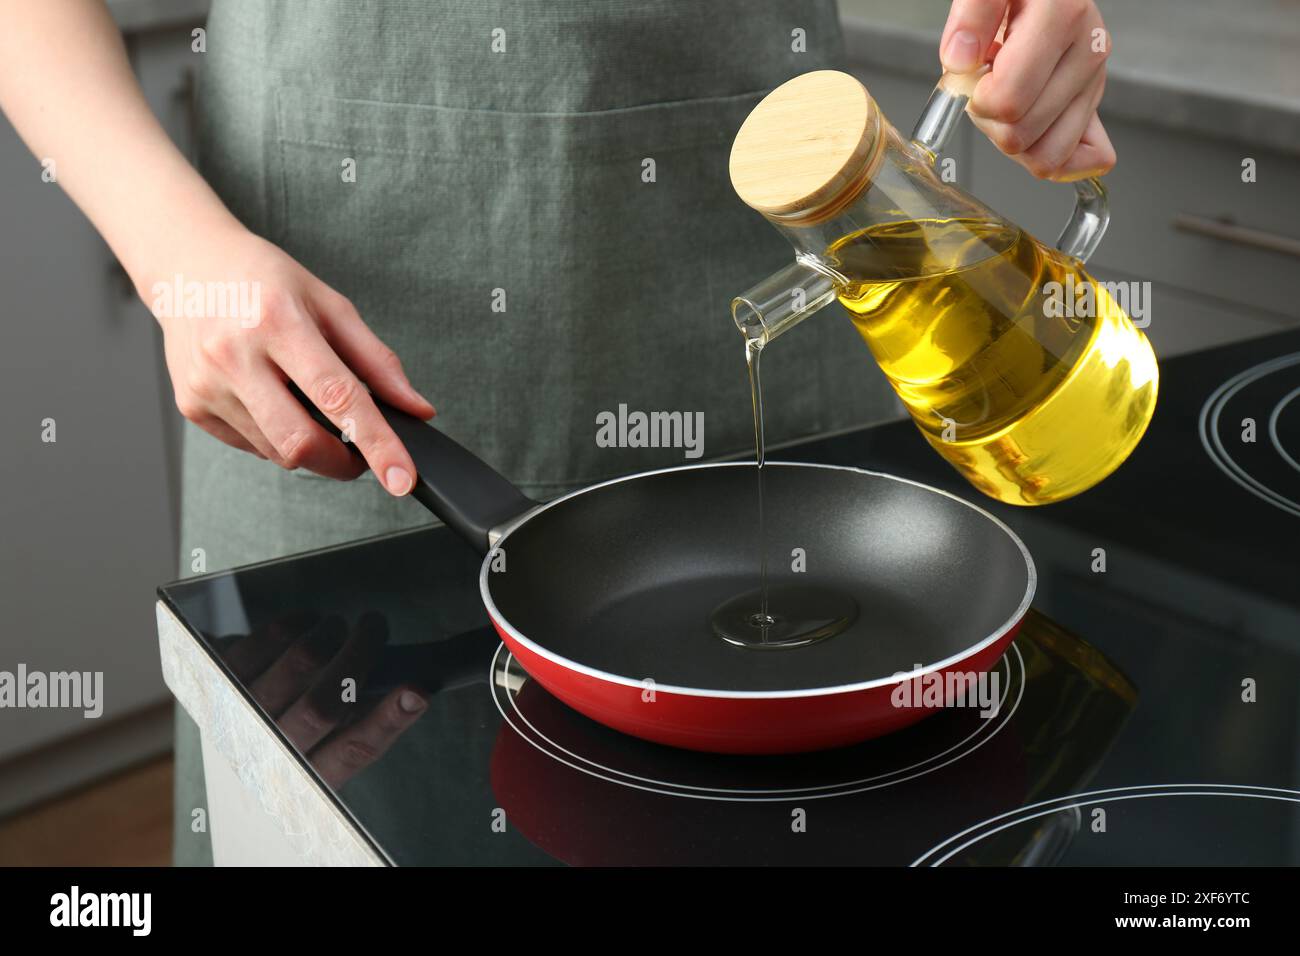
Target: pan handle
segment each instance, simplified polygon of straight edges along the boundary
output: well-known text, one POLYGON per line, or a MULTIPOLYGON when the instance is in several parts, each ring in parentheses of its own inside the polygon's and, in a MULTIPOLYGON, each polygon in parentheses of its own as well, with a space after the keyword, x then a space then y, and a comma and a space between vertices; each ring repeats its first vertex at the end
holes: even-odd
MULTIPOLYGON (((512 483, 458 443, 431 425, 390 405, 372 394, 372 400, 410 454, 417 470, 412 496, 484 555, 491 547, 490 532, 535 507, 537 503, 524 495, 512 483)), ((295 385, 289 383, 291 390, 315 420, 338 438, 342 433, 295 385)), ((359 454, 354 446, 348 445, 353 454, 359 454)))

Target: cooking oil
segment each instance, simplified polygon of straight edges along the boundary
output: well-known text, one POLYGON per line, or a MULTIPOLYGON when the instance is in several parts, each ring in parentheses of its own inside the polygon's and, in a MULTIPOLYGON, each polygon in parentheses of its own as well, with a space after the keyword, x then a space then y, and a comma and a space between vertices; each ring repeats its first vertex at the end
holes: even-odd
POLYGON ((764 494, 765 450, 761 378, 761 340, 748 340, 745 355, 750 385, 755 437, 759 585, 757 589, 736 595, 716 607, 710 615, 710 625, 715 635, 733 646, 763 650, 801 647, 835 636, 850 627, 858 617, 857 605, 852 598, 828 587, 793 583, 769 584, 764 494))
POLYGON ((1138 443, 1154 411, 1159 375, 1151 346, 1107 290, 1084 272, 1077 260, 1042 245, 1008 222, 966 219, 890 221, 839 239, 827 254, 842 279, 837 296, 927 441, 980 491, 1007 504, 1036 505, 1061 500, 1090 488, 1117 468, 1138 443), (1092 309, 1078 309, 1063 290, 1079 289, 1090 284, 1092 309))

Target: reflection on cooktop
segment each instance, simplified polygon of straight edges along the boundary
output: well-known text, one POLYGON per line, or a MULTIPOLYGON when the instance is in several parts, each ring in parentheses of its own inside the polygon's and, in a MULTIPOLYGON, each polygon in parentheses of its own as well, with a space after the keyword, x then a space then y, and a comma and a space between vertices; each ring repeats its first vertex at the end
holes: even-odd
MULTIPOLYGON (((491 688, 504 720, 492 754, 491 786, 512 825, 543 850, 567 863, 590 865, 879 863, 906 864, 953 832, 1020 806, 1038 793, 1074 790, 1089 780, 1137 699, 1133 686, 1102 655, 1032 611, 1013 645, 997 667, 1003 694, 995 714, 985 717, 972 709, 943 711, 904 731, 848 748, 812 754, 759 757, 704 754, 655 745, 618 734, 566 708, 527 676, 502 646, 493 659, 491 688)), ((1052 862, 1067 844, 1048 831, 1021 831, 1022 842, 993 840, 960 854, 961 863, 1052 862)))
POLYGON ((915 726, 858 746, 805 754, 760 757, 702 753, 665 747, 627 737, 587 719, 560 702, 529 677, 503 644, 492 660, 492 687, 501 717, 519 737, 564 766, 626 787, 692 799, 740 802, 824 799, 891 786, 933 773, 977 751, 1011 723, 1024 693, 1024 657, 1014 644, 994 669, 1002 693, 995 712, 987 718, 969 708, 938 713, 915 726))

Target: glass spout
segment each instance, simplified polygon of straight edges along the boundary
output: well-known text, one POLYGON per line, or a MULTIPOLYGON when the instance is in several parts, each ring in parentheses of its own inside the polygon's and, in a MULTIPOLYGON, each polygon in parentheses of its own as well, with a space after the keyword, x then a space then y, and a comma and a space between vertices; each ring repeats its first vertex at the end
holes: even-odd
POLYGON ((831 270, 802 254, 793 262, 732 300, 732 316, 738 328, 748 341, 761 347, 836 299, 836 287, 831 270))

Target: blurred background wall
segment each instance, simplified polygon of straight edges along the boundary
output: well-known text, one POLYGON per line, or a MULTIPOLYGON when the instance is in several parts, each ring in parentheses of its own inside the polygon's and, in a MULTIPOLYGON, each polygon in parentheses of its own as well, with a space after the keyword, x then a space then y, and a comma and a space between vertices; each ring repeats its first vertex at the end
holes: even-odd
MULTIPOLYGON (((0 384, 0 428, 9 439, 0 464, 0 670, 103 671, 104 713, 94 720, 73 709, 6 709, 0 713, 0 816, 170 749, 170 700, 160 676, 152 605, 155 586, 177 576, 178 425, 154 324, 107 248, 57 184, 42 181, 42 169, 6 121, 0 120, 0 384), (55 442, 42 441, 44 420, 55 420, 55 442)), ((179 144, 188 150, 192 75, 197 56, 190 51, 190 31, 205 19, 207 0, 114 0, 109 4, 126 34, 133 63, 154 110, 179 144)))

